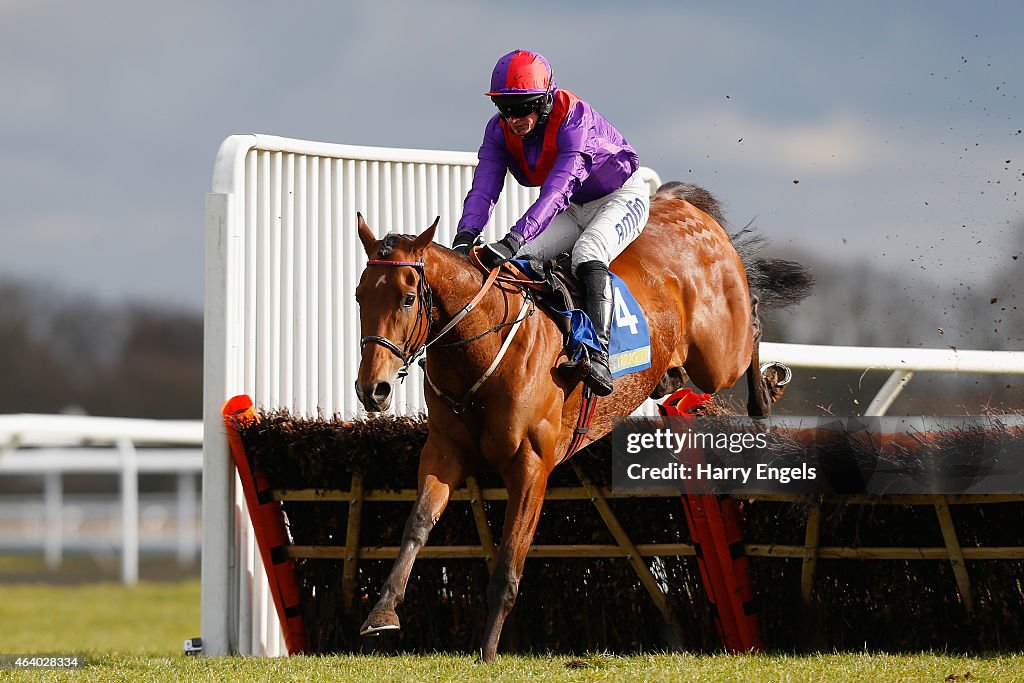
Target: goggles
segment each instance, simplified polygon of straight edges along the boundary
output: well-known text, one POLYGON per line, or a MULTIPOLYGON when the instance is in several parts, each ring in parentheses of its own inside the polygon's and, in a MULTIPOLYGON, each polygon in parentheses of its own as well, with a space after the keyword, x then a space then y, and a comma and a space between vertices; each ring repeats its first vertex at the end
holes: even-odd
POLYGON ((539 110, 540 106, 543 102, 544 98, 541 96, 524 101, 514 101, 510 102, 502 101, 502 98, 492 98, 492 100, 502 116, 507 119, 510 118, 523 118, 539 110))

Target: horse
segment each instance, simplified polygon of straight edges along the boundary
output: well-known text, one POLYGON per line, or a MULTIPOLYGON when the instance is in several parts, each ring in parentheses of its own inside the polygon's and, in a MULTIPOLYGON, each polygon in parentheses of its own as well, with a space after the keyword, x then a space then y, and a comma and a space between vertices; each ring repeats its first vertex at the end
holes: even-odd
MULTIPOLYGON (((499 473, 509 494, 501 541, 486 593, 488 611, 480 656, 485 663, 495 659, 501 630, 513 605, 543 504, 549 474, 578 444, 575 433, 585 390, 556 370, 567 359, 562 331, 525 288, 494 280, 497 269, 487 276, 465 256, 432 242, 440 218, 417 236, 390 234, 379 241, 359 214, 358 235, 368 260, 356 289, 362 339, 355 393, 369 413, 388 409, 395 381, 425 349, 425 394, 428 434, 420 456, 416 500, 405 526, 399 552, 378 601, 360 629, 363 636, 401 628, 396 608, 401 604, 415 558, 457 487, 476 469, 487 464, 499 473)), ((687 379, 708 394, 731 387, 745 373, 748 386, 748 413, 768 415, 775 387, 761 375, 758 347, 761 335, 757 296, 777 307, 798 302, 810 289, 810 277, 800 264, 771 259, 748 262, 752 281, 764 287, 752 294, 743 261, 725 228, 718 203, 710 193, 694 185, 668 182, 652 196, 649 222, 634 241, 611 265, 611 270, 624 279, 646 316, 651 336, 651 368, 616 378, 612 395, 598 399, 585 441, 598 440, 612 429, 614 417, 631 414, 647 397, 663 395, 687 379)))

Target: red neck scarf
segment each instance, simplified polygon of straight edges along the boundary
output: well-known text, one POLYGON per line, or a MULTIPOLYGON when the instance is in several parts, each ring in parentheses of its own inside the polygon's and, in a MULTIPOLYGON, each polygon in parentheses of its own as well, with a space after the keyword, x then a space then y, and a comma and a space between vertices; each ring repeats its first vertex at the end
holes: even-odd
POLYGON ((551 171, 558 153, 557 144, 557 135, 567 115, 580 98, 568 90, 560 89, 556 93, 552 110, 547 120, 543 140, 543 145, 535 166, 531 168, 525 157, 522 138, 514 133, 504 119, 500 121, 506 146, 514 161, 529 181, 528 186, 541 186, 551 171))

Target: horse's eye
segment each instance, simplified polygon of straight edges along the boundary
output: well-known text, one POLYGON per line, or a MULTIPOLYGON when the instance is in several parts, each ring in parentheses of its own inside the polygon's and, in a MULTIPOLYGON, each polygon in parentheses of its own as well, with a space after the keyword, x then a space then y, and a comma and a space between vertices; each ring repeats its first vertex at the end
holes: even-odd
POLYGON ((415 303, 416 297, 414 294, 406 294, 403 300, 403 306, 407 308, 411 307, 415 303))

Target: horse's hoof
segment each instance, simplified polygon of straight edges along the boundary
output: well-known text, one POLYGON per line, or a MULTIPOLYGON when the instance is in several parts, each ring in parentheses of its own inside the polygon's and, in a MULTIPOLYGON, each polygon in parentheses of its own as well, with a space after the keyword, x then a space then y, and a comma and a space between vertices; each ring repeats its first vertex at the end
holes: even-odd
POLYGON ((769 397, 770 402, 774 403, 779 400, 784 392, 786 385, 792 380, 793 374, 791 369, 787 366, 778 362, 768 362, 761 365, 760 369, 769 397))
POLYGON ((766 377, 774 384, 780 387, 787 385, 793 379, 793 373, 791 369, 783 363, 776 361, 770 361, 761 364, 759 369, 762 376, 766 377))
POLYGON ((396 613, 392 610, 385 610, 373 609, 361 627, 360 632, 360 636, 376 636, 383 632, 400 629, 400 622, 396 613))

